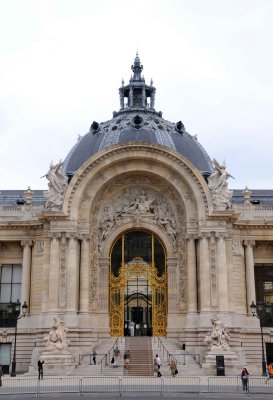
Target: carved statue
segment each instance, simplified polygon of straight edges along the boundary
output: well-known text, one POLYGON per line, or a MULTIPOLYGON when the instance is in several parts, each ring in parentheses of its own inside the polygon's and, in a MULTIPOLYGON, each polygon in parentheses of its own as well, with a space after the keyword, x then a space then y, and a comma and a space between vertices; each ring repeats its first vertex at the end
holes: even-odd
POLYGON ((212 326, 212 330, 207 334, 204 340, 207 345, 209 350, 221 349, 222 350, 230 350, 229 341, 230 343, 230 336, 228 328, 222 323, 217 315, 216 317, 211 319, 212 326))
POLYGON ((62 205, 64 197, 65 192, 68 184, 68 180, 67 176, 63 174, 60 167, 64 164, 61 160, 55 165, 51 162, 49 170, 42 178, 45 177, 49 180, 48 187, 48 191, 44 194, 47 200, 45 208, 52 208, 56 207, 58 208, 62 205))
POLYGON ((154 209, 153 207, 154 199, 148 198, 144 190, 142 190, 140 195, 133 201, 127 209, 126 208, 121 212, 124 213, 134 214, 137 213, 153 213, 154 209))
POLYGON ((65 323, 62 319, 58 317, 54 317, 54 322, 52 326, 51 327, 49 334, 45 338, 46 342, 45 347, 45 351, 50 352, 56 351, 56 350, 60 351, 66 349, 68 346, 69 342, 66 338, 66 332, 67 334, 68 330, 66 327, 65 323))
POLYGON ((111 231, 115 223, 115 218, 110 216, 109 216, 106 220, 102 221, 100 227, 100 232, 101 230, 99 241, 99 245, 98 247, 100 252, 103 243, 107 236, 111 231))
POLYGON ((234 177, 227 172, 225 162, 221 165, 213 158, 214 172, 208 177, 208 186, 212 194, 212 198, 213 204, 217 207, 221 207, 225 206, 226 210, 227 209, 231 208, 230 198, 232 197, 233 192, 228 189, 227 179, 230 177, 234 179, 234 177))
POLYGON ((163 227, 170 236, 171 236, 173 243, 175 243, 176 233, 177 233, 175 228, 175 224, 173 219, 164 218, 160 218, 158 221, 163 227))

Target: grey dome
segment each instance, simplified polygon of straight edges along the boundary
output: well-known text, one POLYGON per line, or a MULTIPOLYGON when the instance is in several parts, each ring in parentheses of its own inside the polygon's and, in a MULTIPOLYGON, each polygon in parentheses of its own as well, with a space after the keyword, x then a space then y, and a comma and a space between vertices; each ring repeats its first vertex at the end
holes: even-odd
POLYGON ((119 89, 120 103, 120 111, 114 113, 114 117, 109 121, 101 123, 93 122, 88 133, 79 139, 66 158, 63 167, 63 171, 68 175, 73 175, 85 161, 98 152, 112 145, 129 142, 143 142, 154 143, 168 147, 175 150, 187 158, 206 177, 214 170, 210 159, 203 147, 199 143, 196 138, 187 133, 182 122, 172 123, 163 119, 161 112, 157 112, 154 107, 156 90, 151 79, 150 85, 146 85, 144 77, 141 74, 143 67, 137 54, 132 67, 133 75, 130 79, 129 84, 124 86, 124 82, 122 79, 122 85, 119 89))
POLYGON ((123 115, 118 115, 111 120, 100 124, 96 123, 92 124, 89 132, 79 139, 66 158, 63 167, 64 172, 72 175, 77 171, 80 166, 92 156, 98 152, 112 145, 128 142, 144 142, 160 144, 175 150, 191 161, 200 172, 210 174, 213 170, 212 164, 210 159, 206 152, 197 139, 185 131, 183 124, 176 124, 165 120, 157 114, 138 110, 139 112, 124 113, 123 115))

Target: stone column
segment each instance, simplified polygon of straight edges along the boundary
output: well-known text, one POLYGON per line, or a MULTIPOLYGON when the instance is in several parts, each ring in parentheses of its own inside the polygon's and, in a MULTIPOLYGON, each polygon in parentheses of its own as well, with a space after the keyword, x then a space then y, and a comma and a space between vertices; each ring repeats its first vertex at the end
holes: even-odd
POLYGON ((199 272, 198 276, 199 290, 200 312, 205 311, 210 311, 210 266, 209 253, 208 238, 206 233, 200 234, 199 245, 199 272))
POLYGON ((133 91, 132 87, 130 87, 129 94, 129 107, 132 107, 133 105, 133 91))
POLYGON ((80 312, 85 313, 89 312, 89 248, 90 238, 87 236, 83 236, 81 242, 81 247, 80 270, 80 295, 79 293, 80 299, 79 304, 80 308, 80 312))
POLYGON ((49 292, 48 296, 49 300, 49 311, 54 312, 58 310, 59 288, 59 270, 60 264, 59 249, 60 245, 59 242, 61 236, 58 234, 53 234, 51 238, 50 253, 50 258, 49 281, 49 292))
POLYGON ((70 234, 68 244, 67 263, 66 262, 67 269, 67 291, 66 295, 67 301, 67 311, 78 312, 79 288, 79 260, 77 254, 78 239, 77 235, 70 234))
POLYGON ((228 311, 229 306, 228 297, 228 291, 227 268, 227 263, 226 250, 225 235, 217 232, 216 236, 217 240, 216 245, 216 265, 217 275, 218 293, 218 297, 219 311, 228 311))
POLYGON ((188 240, 187 245, 187 261, 188 289, 188 312, 197 312, 197 279, 196 258, 195 235, 188 235, 187 240, 188 240))
POLYGON ((102 258, 102 256, 99 260, 98 281, 98 310, 103 313, 108 313, 109 311, 109 269, 110 261, 109 257, 106 257, 102 258))
POLYGON ((145 89, 143 86, 142 91, 142 106, 145 107, 146 94, 145 93, 145 89))
POLYGON ((182 300, 181 299, 180 300, 178 295, 179 291, 179 284, 178 267, 177 258, 172 258, 168 257, 166 261, 167 261, 168 281, 168 314, 173 313, 178 311, 178 306, 181 310, 183 307, 182 303, 181 305, 182 300))
POLYGON ((27 304, 30 305, 30 293, 31 271, 31 248, 34 242, 30 241, 23 241, 22 240, 21 245, 23 248, 23 253, 22 272, 22 276, 21 297, 21 302, 22 304, 26 301, 27 304))
POLYGON ((252 301, 256 301, 255 283, 254 266, 253 246, 255 245, 255 241, 247 240, 244 241, 245 250, 245 254, 246 274, 246 283, 247 311, 250 315, 251 312, 250 305, 252 301))

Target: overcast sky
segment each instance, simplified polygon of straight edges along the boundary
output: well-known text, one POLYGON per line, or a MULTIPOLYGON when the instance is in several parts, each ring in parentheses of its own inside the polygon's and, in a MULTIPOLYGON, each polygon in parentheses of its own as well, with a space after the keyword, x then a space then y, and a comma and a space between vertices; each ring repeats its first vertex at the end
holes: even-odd
POLYGON ((229 188, 273 189, 273 79, 273 54, 272 50, 273 30, 273 0, 70 0, 0 0, 0 189, 47 189, 47 180, 39 178, 46 173, 51 161, 56 162, 65 157, 80 135, 84 135, 94 120, 101 122, 112 118, 112 112, 119 109, 118 89, 123 78, 127 84, 131 74, 131 68, 137 49, 144 68, 143 73, 147 83, 152 76, 156 89, 156 111, 162 111, 165 119, 174 122, 182 120, 188 132, 195 135, 211 157, 226 163, 228 172, 236 178, 229 181, 229 188))

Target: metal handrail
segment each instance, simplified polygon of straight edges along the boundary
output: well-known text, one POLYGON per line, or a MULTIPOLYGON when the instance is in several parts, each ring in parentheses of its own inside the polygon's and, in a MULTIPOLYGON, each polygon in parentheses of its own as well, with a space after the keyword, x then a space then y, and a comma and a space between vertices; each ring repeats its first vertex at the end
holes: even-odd
POLYGON ((158 337, 158 346, 161 351, 161 346, 163 350, 163 358, 164 356, 164 351, 166 351, 167 357, 167 361, 169 365, 171 361, 171 358, 175 360, 175 361, 177 365, 177 359, 167 350, 162 341, 160 337, 158 337))
MULTIPOLYGON (((79 363, 77 364, 81 365, 81 362, 84 357, 89 357, 90 359, 89 365, 92 365, 92 362, 91 361, 93 357, 93 353, 83 353, 85 354, 80 354, 78 355, 79 359, 79 363)), ((105 353, 96 353, 96 356, 101 356, 101 355, 105 356, 105 353)))
MULTIPOLYGON (((111 357, 111 352, 118 343, 119 339, 117 336, 117 339, 115 341, 113 345, 108 352, 108 362, 110 365, 111 357)), ((121 343, 122 341, 122 336, 121 338, 121 343)))
MULTIPOLYGON (((108 366, 106 365, 110 364, 111 351, 112 351, 114 347, 118 344, 119 338, 117 338, 114 343, 112 347, 110 349, 104 356, 98 364, 99 365, 101 366, 101 373, 103 369, 103 363, 104 361, 104 366, 108 366)), ((121 340, 122 342, 122 339, 121 340)))
POLYGON ((170 353, 170 356, 174 358, 175 358, 174 355, 177 357, 178 356, 182 356, 183 358, 183 364, 181 365, 186 365, 186 357, 188 356, 192 356, 199 365, 201 365, 200 360, 200 354, 196 353, 197 354, 191 353, 193 354, 189 353, 170 353))

